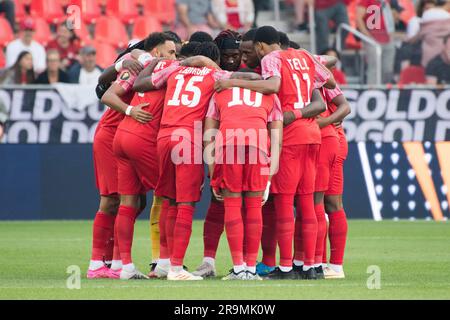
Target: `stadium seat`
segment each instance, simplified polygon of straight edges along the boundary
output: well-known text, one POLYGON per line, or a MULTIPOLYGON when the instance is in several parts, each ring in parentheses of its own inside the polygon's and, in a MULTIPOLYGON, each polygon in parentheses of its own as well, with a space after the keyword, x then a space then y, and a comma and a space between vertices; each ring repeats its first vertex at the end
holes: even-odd
POLYGON ((35 17, 33 18, 35 25, 36 29, 35 31, 34 40, 45 46, 53 39, 53 36, 51 32, 50 27, 46 20, 44 18, 40 17, 35 17))
POLYGON ((127 45, 129 40, 127 32, 125 27, 122 22, 118 18, 111 16, 102 16, 97 19, 95 37, 97 41, 104 42, 112 45, 117 48, 125 48, 127 45))
POLYGON ((33 17, 44 17, 48 23, 58 24, 66 19, 65 15, 60 2, 53 0, 32 0, 30 7, 30 12, 33 17))
POLYGON ((176 17, 176 9, 175 0, 142 0, 144 7, 144 12, 146 16, 150 15, 158 19, 161 23, 166 24, 170 24, 174 22, 176 17))
POLYGON ((410 19, 416 16, 416 12, 414 4, 411 0, 399 0, 399 5, 404 9, 400 14, 400 18, 406 25, 410 20, 410 19))
POLYGON ((0 69, 4 68, 6 64, 6 59, 4 53, 4 49, 2 48, 0 48, 0 69))
POLYGON ((81 41, 81 45, 84 46, 87 44, 92 42, 92 38, 86 25, 82 22, 81 24, 81 28, 77 29, 74 30, 75 34, 79 37, 81 41))
POLYGON ((23 0, 14 0, 15 6, 15 15, 16 23, 20 23, 26 16, 27 15, 25 9, 23 0))
POLYGON ((124 23, 129 24, 133 24, 135 20, 139 14, 137 6, 136 0, 107 0, 106 11, 107 15, 112 16, 119 17, 124 23))
POLYGON ((92 45, 96 48, 97 54, 97 63, 100 67, 105 68, 106 68, 113 64, 115 60, 117 57, 117 53, 115 49, 112 45, 106 43, 96 42, 92 45))
POLYGON ((410 66, 402 70, 400 74, 399 85, 420 84, 425 84, 426 82, 426 78, 425 71, 424 67, 420 66, 410 66))
POLYGON ((0 48, 5 46, 14 39, 14 34, 12 29, 8 21, 2 16, 0 16, 0 31, 1 29, 0 36, 0 48))
POLYGON ((81 8, 82 18, 84 22, 89 24, 96 23, 97 18, 101 16, 101 10, 100 6, 99 1, 95 0, 69 0, 67 4, 68 5, 76 5, 80 7, 81 8))
POLYGON ((135 22, 134 27, 132 38, 135 39, 141 39, 141 40, 147 37, 150 33, 155 32, 162 32, 163 30, 162 26, 159 21, 155 18, 151 17, 143 16, 138 18, 137 18, 135 22))

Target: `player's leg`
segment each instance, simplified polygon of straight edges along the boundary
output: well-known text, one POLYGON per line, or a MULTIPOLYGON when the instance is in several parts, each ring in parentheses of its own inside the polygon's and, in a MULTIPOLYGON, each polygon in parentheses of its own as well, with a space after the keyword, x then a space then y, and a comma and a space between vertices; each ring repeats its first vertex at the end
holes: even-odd
POLYGON ((317 277, 319 279, 323 279, 324 277, 322 263, 323 256, 324 244, 326 240, 327 227, 327 223, 325 215, 324 202, 324 192, 316 192, 314 195, 314 207, 316 215, 318 228, 317 231, 317 237, 315 255, 314 267, 316 271, 317 277))
POLYGON ((257 264, 257 272, 260 276, 264 276, 271 272, 275 269, 276 265, 276 251, 277 247, 276 230, 276 216, 274 203, 272 194, 262 209, 263 224, 263 228, 261 240, 262 254, 262 262, 257 264))
POLYGON ((204 250, 204 254, 202 264, 192 273, 195 275, 205 277, 216 277, 215 260, 216 254, 220 239, 221 236, 224 230, 224 204, 220 202, 212 195, 210 205, 207 212, 204 224, 203 234, 204 250))
POLYGON ((150 213, 150 235, 151 239, 152 251, 151 271, 153 271, 159 258, 160 254, 160 228, 159 223, 162 209, 163 199, 164 198, 155 196, 153 198, 152 207, 150 213))

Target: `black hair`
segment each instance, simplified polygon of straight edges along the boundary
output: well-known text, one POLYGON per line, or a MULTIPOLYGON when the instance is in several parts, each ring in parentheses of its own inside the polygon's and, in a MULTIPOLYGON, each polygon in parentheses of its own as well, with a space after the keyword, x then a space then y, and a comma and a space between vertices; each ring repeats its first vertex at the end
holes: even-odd
POLYGON ((265 26, 258 28, 255 35, 254 42, 261 42, 265 43, 269 45, 275 44, 279 44, 280 42, 280 36, 278 32, 274 27, 270 26, 265 26))
POLYGON ((232 49, 239 49, 240 41, 241 43, 242 38, 241 34, 235 31, 229 30, 223 30, 225 31, 220 32, 218 36, 214 39, 214 43, 218 46, 219 50, 232 49))
POLYGON ((283 49, 291 47, 290 46, 290 40, 287 34, 283 32, 279 31, 278 30, 280 40, 280 44, 283 49))
POLYGON ((179 55, 185 57, 189 57, 193 56, 195 51, 201 44, 200 42, 192 41, 193 42, 188 42, 184 44, 181 48, 179 55))
POLYGON ((150 51, 152 50, 159 45, 163 44, 167 41, 173 41, 172 37, 169 35, 165 33, 161 32, 154 32, 149 35, 145 40, 144 45, 144 50, 146 51, 150 51))
POLYGON ((196 31, 198 32, 195 32, 190 36, 189 41, 190 42, 194 41, 203 43, 204 42, 209 42, 213 41, 213 39, 211 35, 205 32, 201 31, 196 31))
POLYGON ((254 29, 251 29, 244 34, 242 38, 242 41, 254 41, 254 40, 256 33, 257 29, 256 28, 252 28, 254 29))
POLYGON ((297 50, 302 48, 300 46, 298 43, 297 43, 293 41, 289 41, 289 47, 297 50))
POLYGON ((201 43, 198 47, 196 47, 194 51, 194 55, 199 55, 207 57, 214 61, 218 61, 220 58, 220 51, 216 44, 214 42, 210 41, 211 42, 205 42, 201 43))
POLYGON ((176 44, 181 44, 182 42, 181 38, 179 37, 177 33, 174 32, 169 30, 170 31, 165 31, 164 33, 168 35, 176 44))

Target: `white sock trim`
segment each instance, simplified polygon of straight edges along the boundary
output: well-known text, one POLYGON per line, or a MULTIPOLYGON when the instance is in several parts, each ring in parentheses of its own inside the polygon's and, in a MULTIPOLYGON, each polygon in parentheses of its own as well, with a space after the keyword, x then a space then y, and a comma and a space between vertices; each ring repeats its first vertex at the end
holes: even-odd
POLYGON ((329 267, 334 271, 338 273, 344 272, 343 271, 343 267, 342 265, 330 264, 329 263, 329 267))
POLYGON ((207 263, 213 266, 214 268, 215 264, 215 259, 211 257, 204 257, 203 260, 204 263, 207 263))
POLYGON ((294 265, 297 266, 303 266, 304 265, 304 261, 297 260, 293 260, 294 265))
POLYGON ((122 269, 122 261, 120 260, 112 260, 111 267, 112 270, 117 270, 122 269))
POLYGON ((92 270, 90 271, 96 270, 104 266, 104 265, 103 261, 97 260, 91 260, 89 266, 89 270, 92 270))
POLYGON ((279 266, 280 270, 283 272, 290 272, 292 269, 292 267, 279 266))
POLYGON ((234 272, 237 273, 241 272, 245 270, 245 265, 235 265, 233 268, 234 272))
POLYGON ((126 272, 130 272, 130 273, 135 271, 136 269, 134 263, 131 263, 123 265, 122 269, 126 271, 126 272))

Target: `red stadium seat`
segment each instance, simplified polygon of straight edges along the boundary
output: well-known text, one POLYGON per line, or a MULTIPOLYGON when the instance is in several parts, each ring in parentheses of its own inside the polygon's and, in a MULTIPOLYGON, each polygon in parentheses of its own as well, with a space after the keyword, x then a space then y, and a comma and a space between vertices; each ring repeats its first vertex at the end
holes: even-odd
POLYGON ((400 18, 406 25, 410 20, 410 19, 416 16, 416 10, 414 4, 411 0, 399 0, 399 5, 404 9, 400 14, 400 18))
POLYGON ((83 46, 87 44, 92 42, 92 38, 86 25, 82 22, 81 24, 81 28, 77 29, 74 29, 75 34, 79 37, 81 41, 81 45, 83 46))
POLYGON ((141 39, 141 40, 147 37, 150 33, 155 32, 162 32, 163 30, 162 26, 159 21, 155 18, 151 17, 143 16, 138 18, 135 22, 134 27, 132 38, 135 39, 141 39))
POLYGON ((96 32, 95 37, 97 41, 104 42, 112 45, 118 48, 123 48, 127 47, 129 39, 126 29, 122 22, 118 18, 111 16, 102 16, 97 20, 96 27, 96 32))
POLYGON ((399 85, 420 84, 425 84, 426 82, 425 68, 421 66, 410 66, 402 70, 400 74, 399 85))
POLYGON ((106 11, 107 15, 114 16, 120 18, 123 22, 128 24, 132 24, 139 14, 137 6, 136 0, 109 0, 107 2, 106 11))
POLYGON ((26 16, 27 15, 25 9, 23 0, 14 0, 15 4, 15 14, 16 22, 20 23, 26 16))
POLYGON ((30 7, 30 12, 33 17, 45 17, 46 21, 50 23, 57 24, 65 20, 66 16, 59 1, 51 0, 32 0, 30 7))
POLYGON ((44 18, 40 17, 34 17, 33 19, 34 21, 36 30, 35 31, 34 40, 45 46, 53 39, 53 36, 51 32, 50 27, 46 20, 44 18))
POLYGON ((144 4, 144 9, 145 15, 149 16, 150 15, 158 19, 162 23, 166 24, 170 24, 174 22, 176 17, 176 9, 175 0, 142 0, 144 4))
POLYGON ((84 22, 90 24, 95 23, 97 18, 101 16, 101 10, 100 5, 98 0, 68 0, 67 6, 68 5, 76 5, 80 7, 81 8, 82 18, 84 22))
POLYGON ((100 67, 105 68, 106 68, 113 64, 115 60, 117 57, 117 53, 115 49, 112 45, 105 43, 97 42, 93 44, 96 49, 97 53, 97 63, 100 67))
POLYGON ((1 29, 0 36, 0 48, 5 46, 14 39, 14 34, 12 29, 9 23, 4 17, 0 16, 0 31, 1 29))
POLYGON ((6 63, 6 59, 4 53, 4 49, 2 48, 0 48, 0 69, 5 67, 6 63))

